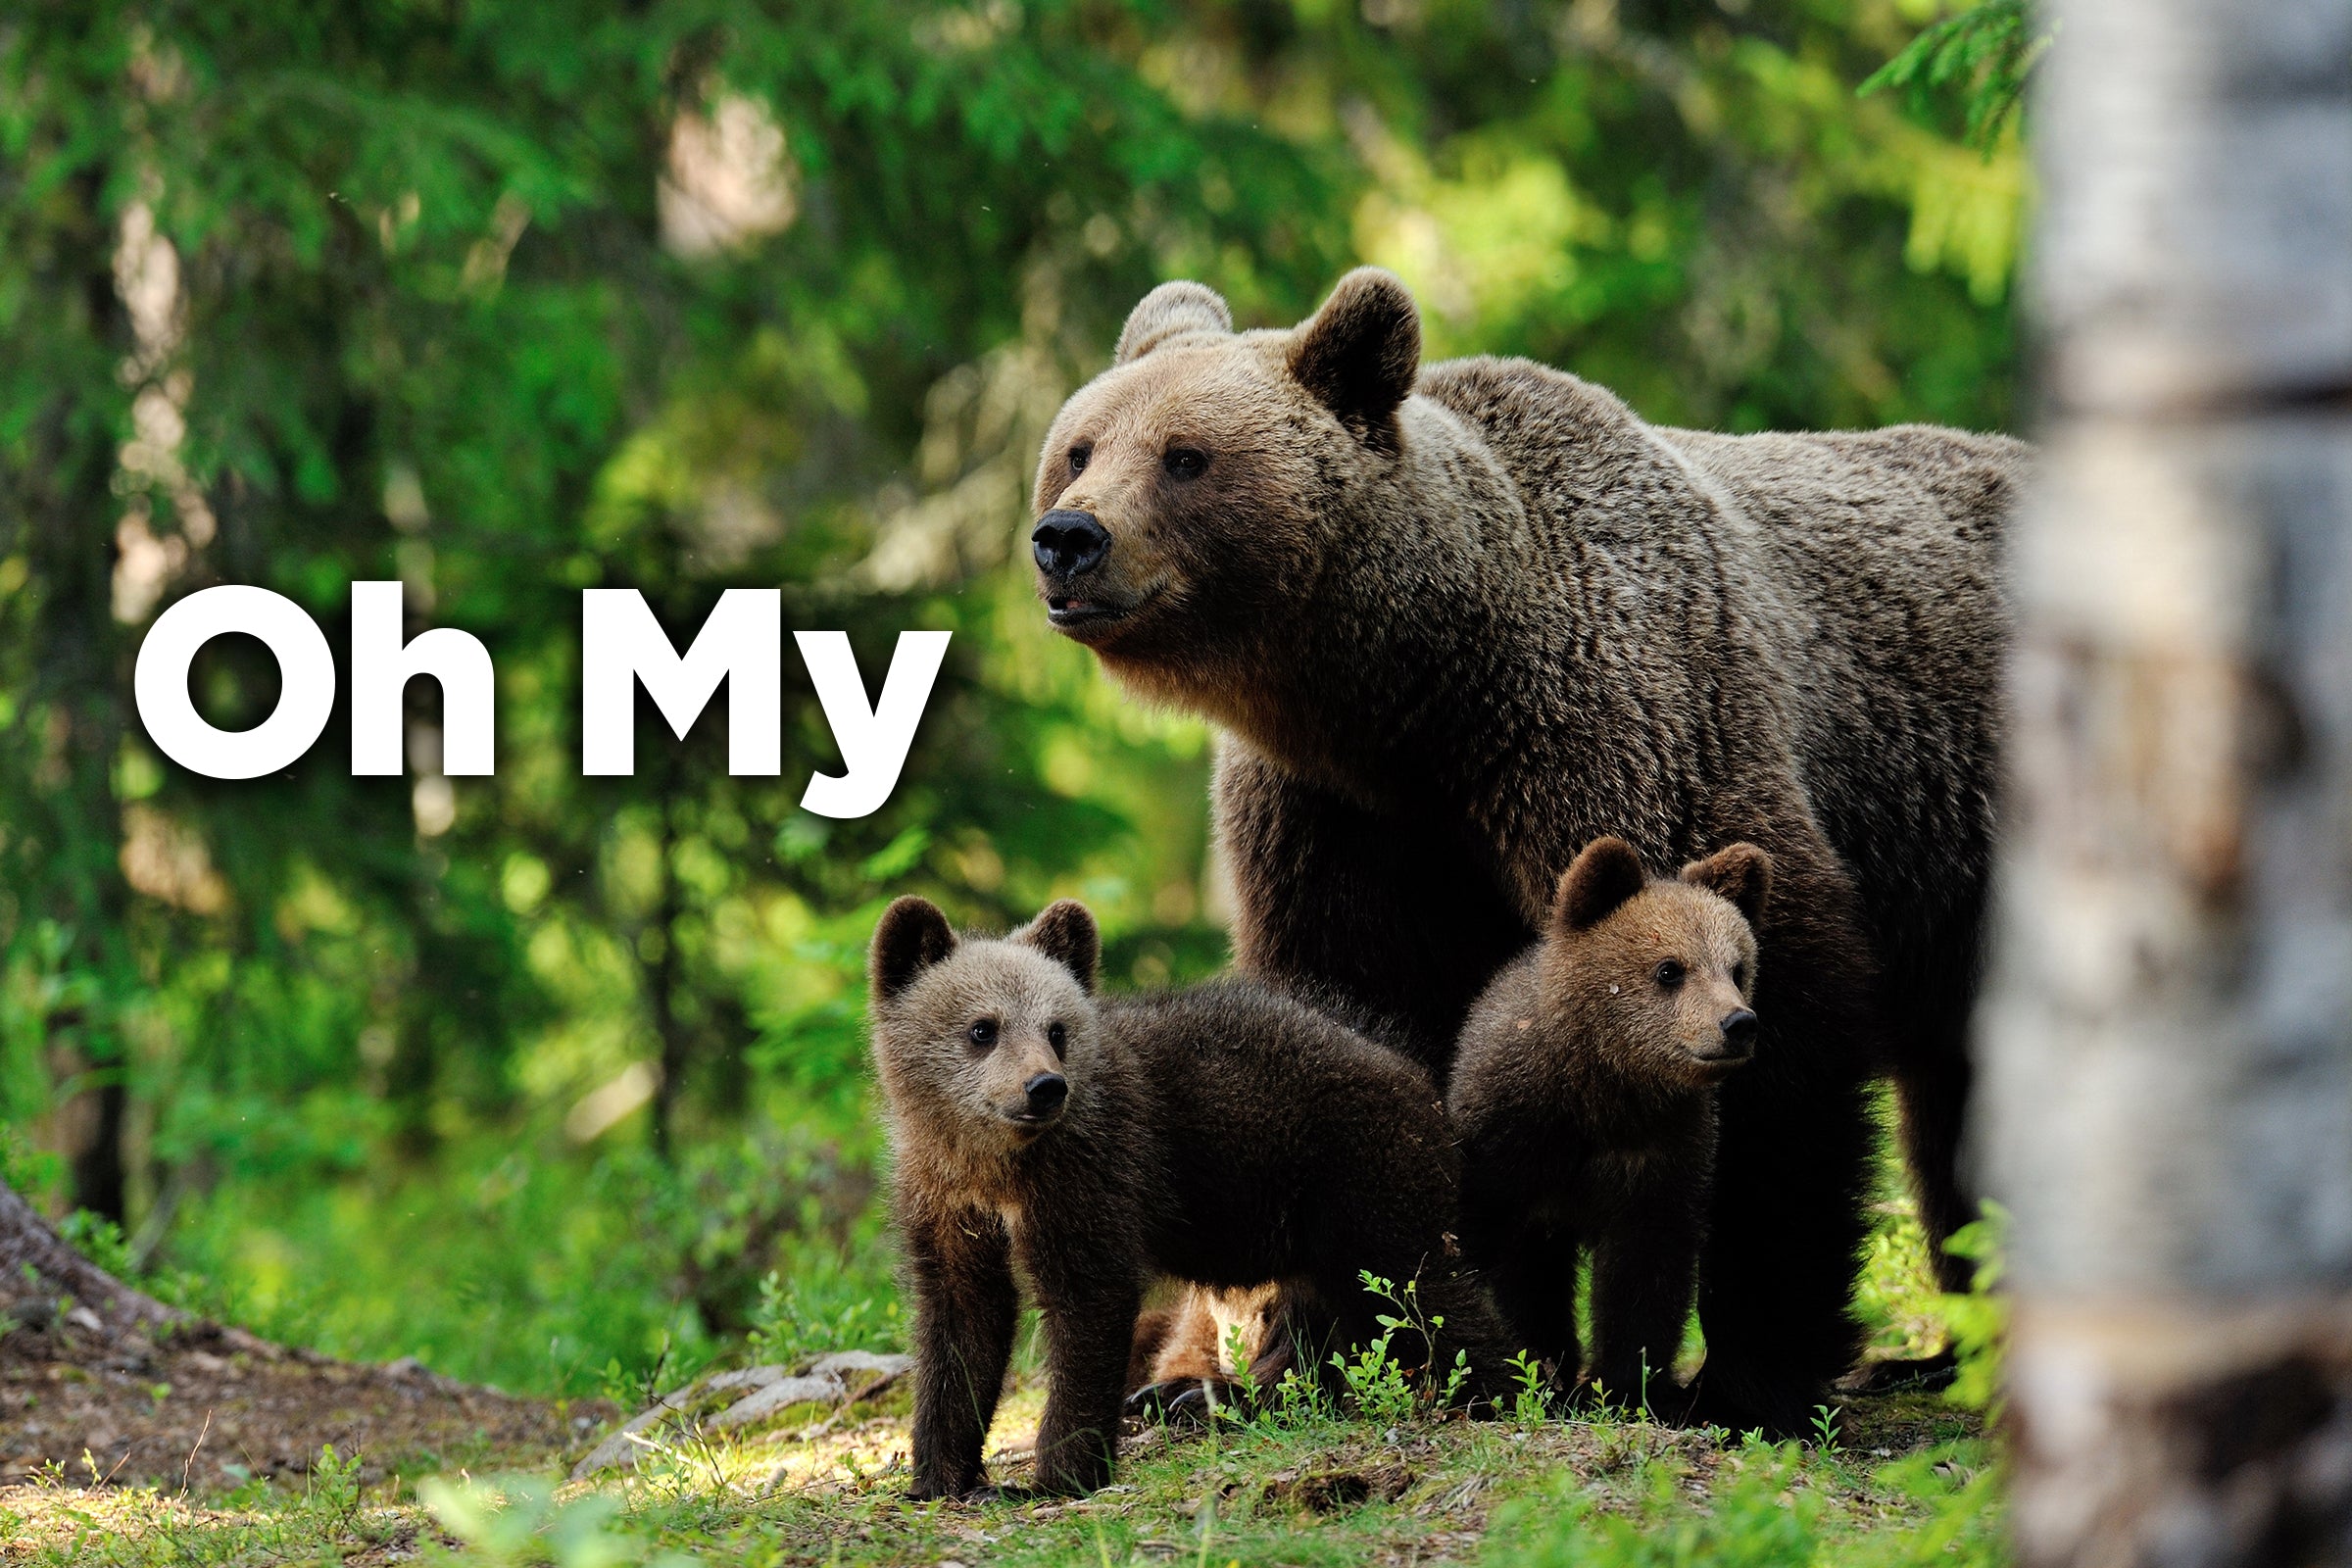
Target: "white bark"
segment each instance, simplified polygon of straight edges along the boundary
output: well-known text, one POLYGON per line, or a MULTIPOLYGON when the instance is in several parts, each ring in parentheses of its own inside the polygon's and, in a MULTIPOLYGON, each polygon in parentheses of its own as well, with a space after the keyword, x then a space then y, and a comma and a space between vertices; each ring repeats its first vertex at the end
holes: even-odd
POLYGON ((1993 1189, 2011 1207, 2018 1542, 2026 1563, 2352 1562, 2352 0, 2057 0, 2036 133, 2047 195, 2032 293, 2045 349, 2045 469, 2012 545, 2019 634, 2011 680, 2013 742, 1992 983, 1979 1020, 1982 1146, 1993 1189))

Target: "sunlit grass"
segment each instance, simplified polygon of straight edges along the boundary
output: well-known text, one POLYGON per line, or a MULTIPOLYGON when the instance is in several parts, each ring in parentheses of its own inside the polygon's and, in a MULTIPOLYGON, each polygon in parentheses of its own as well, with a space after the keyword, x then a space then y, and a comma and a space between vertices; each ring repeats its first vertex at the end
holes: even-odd
POLYGON ((206 1502, 149 1491, 83 1490, 59 1477, 0 1494, 0 1557, 13 1563, 120 1565, 400 1559, 601 1568, 691 1558, 717 1564, 945 1562, 1033 1564, 1669 1561, 1625 1554, 1625 1532, 1708 1539, 1741 1562, 1996 1562, 1989 1454, 1969 1417, 1922 1396, 1852 1412, 1850 1437, 1834 1449, 1772 1445, 1612 1418, 1528 1423, 1415 1420, 1388 1429, 1331 1417, 1131 1439, 1115 1485, 1086 1499, 1046 1498, 1017 1492, 1044 1391, 1026 1379, 1009 1396, 990 1436, 991 1473, 1005 1494, 966 1504, 907 1502, 906 1392, 740 1442, 672 1432, 645 1450, 634 1472, 569 1485, 550 1475, 449 1475, 362 1493, 341 1461, 322 1464, 305 1486, 257 1484, 206 1502))

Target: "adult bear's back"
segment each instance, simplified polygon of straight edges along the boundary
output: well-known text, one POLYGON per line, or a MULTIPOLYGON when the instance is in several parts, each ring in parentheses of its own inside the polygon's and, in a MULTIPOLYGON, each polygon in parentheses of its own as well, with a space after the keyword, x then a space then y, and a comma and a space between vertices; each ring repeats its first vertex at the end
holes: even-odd
POLYGON ((2017 441, 1915 424, 1866 432, 1730 436, 1649 425, 1607 390, 1527 361, 1472 359, 1429 367, 1417 387, 1481 435, 1517 483, 1530 529, 1563 563, 1600 563, 1640 593, 1645 622, 1673 627, 1679 659, 1743 649, 1755 662, 1739 698, 1781 709, 1797 771, 1825 833, 1854 873, 1881 961, 1910 983, 1948 965, 1948 946, 1972 933, 1988 866, 2005 614, 1997 562, 2001 528, 2030 453, 2017 441), (1693 626, 1722 637, 1718 648, 1693 648, 1693 626))

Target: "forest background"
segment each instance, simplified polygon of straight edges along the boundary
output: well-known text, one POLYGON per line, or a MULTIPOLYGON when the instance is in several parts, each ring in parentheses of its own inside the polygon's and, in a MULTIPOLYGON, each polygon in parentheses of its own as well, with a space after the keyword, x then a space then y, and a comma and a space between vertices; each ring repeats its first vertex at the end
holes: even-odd
MULTIPOLYGON (((778 1352, 896 1340, 861 1029, 863 939, 887 897, 919 890, 968 923, 1006 925, 1064 893, 1097 908, 1117 984, 1155 985, 1213 971, 1227 952, 1205 803, 1210 734, 1124 699, 1036 611, 1017 540, 1036 445, 1060 398, 1102 366, 1125 310, 1166 276, 1210 282, 1248 326, 1291 323, 1352 263, 1394 267, 1423 301, 1430 355, 1522 353, 1612 386, 1649 419, 1731 429, 2017 421, 2018 347, 2009 295, 2029 194, 2016 121, 1999 92, 1855 89, 1954 7, 1932 0, 992 0, 978 4, 246 4, 32 5, 0 22, 0 1109, 10 1180, 118 1271, 271 1338, 545 1394, 599 1392, 691 1369, 748 1332, 778 1352), (129 710, 130 660, 158 609, 213 582, 260 583, 296 598, 342 647, 352 579, 400 577, 421 626, 473 631, 499 669, 496 776, 442 779, 431 683, 410 689, 412 779, 350 778, 344 710, 307 760, 270 780, 217 783, 162 762, 129 710), (682 642, 725 587, 782 585, 788 627, 848 627, 873 684, 903 627, 956 634, 901 786, 879 815, 833 823, 795 807, 808 768, 835 763, 811 690, 789 687, 785 778, 730 778, 717 713, 678 744, 645 706, 635 779, 582 779, 576 761, 579 589, 640 587, 682 642)), ((216 723, 251 724, 275 703, 276 668, 258 643, 212 644, 193 684, 216 723)), ((1971 12, 1993 48, 2023 12, 1999 0, 1971 12)), ((1981 56, 1947 50, 1951 73, 1982 89, 1981 56)))

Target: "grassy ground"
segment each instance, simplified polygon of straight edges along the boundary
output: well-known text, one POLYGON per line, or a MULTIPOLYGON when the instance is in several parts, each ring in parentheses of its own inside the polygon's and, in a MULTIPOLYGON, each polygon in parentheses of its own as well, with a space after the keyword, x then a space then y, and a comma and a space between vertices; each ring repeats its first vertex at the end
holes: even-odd
MULTIPOLYGON (((1389 1428, 1332 1418, 1131 1438, 1117 1486, 1083 1501, 1006 1494, 986 1502, 915 1504, 906 1501, 904 1391, 807 1428, 732 1445, 676 1435, 626 1478, 564 1486, 552 1474, 403 1479, 394 1467, 325 1457, 297 1482, 258 1480, 209 1499, 158 1490, 91 1487, 56 1470, 0 1493, 0 1559, 10 1563, 153 1565, 428 1560, 595 1568, 694 1559, 716 1564, 1299 1564, 1463 1562, 1497 1564, 1828 1564, 1998 1561, 1996 1479, 1976 1420, 1925 1393, 1869 1397, 1838 1406, 1833 1443, 1778 1446, 1621 1419, 1464 1422, 1416 1419, 1389 1428)), ((1031 1382, 1013 1392, 995 1432, 995 1476, 1017 1481, 1043 1392, 1031 1382)))
MULTIPOLYGON (((100 1424, 127 1451, 176 1444, 169 1463, 135 1463, 30 1442, 32 1421, 89 1436, 57 1389, 0 1412, 0 1479, 26 1478, 0 1488, 0 1564, 163 1565, 438 1562, 592 1568, 703 1563, 757 1568, 795 1564, 1275 1565, 1468 1563, 1613 1568, 1838 1568, 2001 1563, 1999 1470, 1980 1417, 1931 1392, 1856 1396, 1823 1408, 1818 1442, 1780 1446, 1611 1416, 1461 1422, 1413 1413, 1364 1421, 1315 1409, 1200 1432, 1138 1430, 1125 1443, 1117 1485, 1082 1501, 1023 1496, 1028 1444, 1044 1402, 1039 1346, 1028 1333, 992 1438, 991 1476, 1007 1491, 986 1502, 906 1502, 907 1395, 903 1381, 842 1410, 802 1405, 758 1434, 716 1441, 697 1426, 667 1430, 627 1475, 564 1484, 562 1466, 593 1446, 619 1409, 602 1402, 544 1407, 545 1421, 518 1435, 493 1417, 531 1405, 405 1375, 415 1419, 366 1421, 345 1381, 328 1379, 307 1423, 238 1416, 262 1373, 231 1358, 211 1384, 175 1364, 131 1377, 101 1356, 74 1385, 120 1382, 133 1394, 105 1406, 100 1424), (264 1462, 300 1430, 374 1446, 264 1462), (255 1428, 217 1470, 223 1414, 255 1428)), ((1879 1354, 1914 1355, 1952 1342, 1962 1351, 1962 1396, 1980 1407, 1992 1394, 1998 1298, 1938 1296, 1926 1266, 1926 1248, 1890 1170, 1855 1303, 1879 1354)), ((880 1305, 783 1290, 744 1354, 783 1362, 862 1342, 880 1305)), ((37 1336, 20 1324, 0 1344, 27 1351, 37 1336)), ((1365 1380, 1354 1408, 1383 1403, 1378 1379, 1365 1380)), ((1970 1255, 1996 1256, 1988 1231, 1970 1255)), ((384 1382, 394 1369, 343 1369, 384 1382)))

